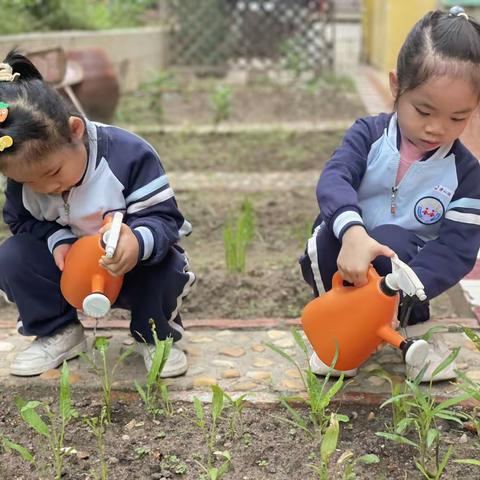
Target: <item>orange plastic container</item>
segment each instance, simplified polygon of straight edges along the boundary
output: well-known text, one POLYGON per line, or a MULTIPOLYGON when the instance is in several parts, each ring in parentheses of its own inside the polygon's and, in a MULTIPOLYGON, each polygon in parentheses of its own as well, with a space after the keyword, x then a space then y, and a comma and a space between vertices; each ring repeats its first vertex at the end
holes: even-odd
POLYGON ((381 343, 385 342, 402 349, 407 361, 417 363, 424 360, 428 346, 424 340, 407 340, 391 327, 397 312, 399 301, 399 294, 380 285, 383 280, 371 266, 367 273, 368 283, 363 287, 344 286, 342 276, 337 271, 333 276, 332 289, 309 303, 304 309, 301 319, 305 333, 319 359, 327 366, 331 366, 338 348, 338 357, 334 369, 344 371, 357 368, 374 352, 381 343), (416 347, 407 352, 415 343, 416 347))
POLYGON ((76 308, 84 311, 87 315, 95 317, 103 317, 109 310, 111 305, 116 301, 123 284, 123 276, 115 277, 99 265, 100 258, 106 253, 102 243, 102 236, 98 234, 79 238, 71 247, 65 259, 65 263, 61 278, 60 286, 63 295, 67 302, 76 308))

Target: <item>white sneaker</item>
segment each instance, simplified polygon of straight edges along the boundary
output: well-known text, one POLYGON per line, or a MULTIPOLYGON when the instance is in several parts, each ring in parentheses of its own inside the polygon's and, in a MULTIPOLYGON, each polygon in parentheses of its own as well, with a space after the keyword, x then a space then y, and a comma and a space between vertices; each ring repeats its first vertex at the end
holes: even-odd
POLYGON ((339 377, 343 373, 345 377, 350 378, 356 376, 358 370, 354 369, 345 371, 335 370, 337 369, 332 369, 327 365, 321 361, 315 352, 313 352, 310 358, 309 364, 311 369, 314 374, 325 376, 330 372, 330 376, 335 377, 339 377))
MULTIPOLYGON (((161 378, 175 377, 184 374, 188 368, 188 363, 186 355, 176 344, 173 344, 168 358, 160 374, 161 378)), ((155 345, 141 342, 137 342, 137 350, 143 357, 147 373, 151 368, 153 359, 155 352, 155 345)))
POLYGON ((420 366, 411 365, 406 363, 405 368, 406 376, 411 380, 415 380, 424 366, 428 365, 424 373, 420 382, 434 382, 448 380, 454 380, 457 376, 454 370, 457 368, 455 360, 449 365, 436 375, 433 378, 433 372, 446 358, 451 352, 447 345, 442 341, 440 334, 435 334, 429 342, 429 351, 425 363, 420 366))
POLYGON ((10 366, 10 374, 20 376, 29 376, 38 375, 48 370, 53 369, 61 365, 64 360, 68 360, 78 356, 80 352, 85 352, 87 349, 87 342, 84 333, 83 327, 80 323, 75 322, 49 336, 42 337, 38 337, 24 350, 18 353, 10 366))

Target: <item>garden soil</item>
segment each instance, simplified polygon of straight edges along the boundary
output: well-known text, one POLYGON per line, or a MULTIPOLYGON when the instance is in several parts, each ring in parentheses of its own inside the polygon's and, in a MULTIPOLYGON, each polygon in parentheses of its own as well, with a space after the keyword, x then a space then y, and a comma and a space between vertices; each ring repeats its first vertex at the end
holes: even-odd
MULTIPOLYGON (((105 458, 110 479, 173 479, 200 480, 202 471, 198 463, 206 464, 207 447, 204 435, 196 423, 196 418, 192 403, 174 403, 174 414, 169 417, 159 416, 155 419, 148 415, 136 395, 130 392, 114 392, 112 419, 105 436, 105 458)), ((232 430, 228 427, 232 412, 227 409, 223 411, 215 441, 215 450, 230 452, 233 468, 221 478, 228 480, 293 480, 318 478, 308 464, 319 464, 319 445, 304 432, 288 423, 286 411, 278 406, 256 406, 255 408, 245 407, 242 416, 242 426, 238 425, 232 430)), ((412 461, 414 451, 409 447, 392 443, 374 434, 384 430, 391 420, 389 409, 372 409, 357 405, 339 405, 334 407, 341 413, 348 415, 350 420, 343 428, 338 446, 332 458, 329 479, 342 478, 343 464, 336 464, 341 454, 351 450, 354 459, 367 453, 377 455, 381 461, 377 464, 365 466, 359 463, 355 468, 358 479, 421 479, 412 461)), ((87 390, 80 390, 73 388, 74 405, 79 415, 67 429, 64 446, 74 448, 72 454, 65 457, 64 480, 94 479, 93 471, 99 473, 100 463, 95 439, 81 420, 84 415, 91 417, 99 414, 101 403, 99 396, 87 390)), ((36 388, 19 388, 14 392, 0 394, 0 431, 14 441, 35 452, 38 464, 53 464, 46 447, 46 442, 22 421, 12 401, 14 393, 25 399, 39 399, 54 404, 57 392, 53 388, 43 390, 36 388)), ((42 476, 31 466, 12 453, 0 453, 0 479, 13 480, 53 479, 53 474, 47 469, 42 476)), ((441 433, 447 445, 454 445, 456 458, 470 458, 478 452, 478 441, 468 432, 444 423, 441 433)), ((450 462, 443 478, 447 480, 466 479, 478 479, 478 468, 450 462)), ((210 409, 209 404, 204 404, 204 409, 210 409)), ((308 411, 301 411, 302 415, 307 415, 308 411)))

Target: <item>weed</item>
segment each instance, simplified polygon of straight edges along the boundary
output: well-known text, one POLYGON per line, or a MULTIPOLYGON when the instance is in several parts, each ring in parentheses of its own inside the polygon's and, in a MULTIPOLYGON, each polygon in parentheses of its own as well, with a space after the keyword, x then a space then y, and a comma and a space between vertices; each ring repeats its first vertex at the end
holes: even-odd
MULTIPOLYGON (((285 352, 276 346, 270 343, 265 344, 270 348, 294 365, 298 371, 307 393, 307 398, 299 397, 282 397, 281 402, 285 407, 293 419, 292 423, 306 432, 312 437, 320 439, 323 433, 329 425, 330 419, 327 410, 334 396, 342 389, 344 376, 342 374, 331 387, 327 389, 327 385, 330 377, 330 372, 321 380, 313 373, 309 365, 308 351, 305 342, 298 330, 292 328, 291 331, 295 341, 303 353, 306 359, 307 369, 303 371, 295 360, 285 352), (314 428, 311 430, 308 423, 289 403, 291 401, 298 401, 307 403, 309 410, 309 419, 314 428)), ((336 420, 344 422, 348 422, 348 418, 344 415, 336 414, 336 420)), ((332 363, 332 368, 336 362, 338 355, 336 354, 332 363)))
POLYGON ((231 87, 224 85, 218 85, 214 90, 210 96, 210 101, 214 111, 213 123, 217 125, 221 122, 229 119, 231 114, 231 106, 233 91, 231 87))
POLYGON ((14 451, 20 455, 22 459, 31 463, 35 465, 35 460, 34 456, 30 452, 30 451, 21 445, 14 442, 10 439, 4 435, 0 434, 0 448, 1 448, 8 452, 14 451))
MULTIPOLYGON (((440 479, 453 452, 453 446, 450 446, 444 456, 440 459, 440 448, 442 444, 441 433, 437 423, 441 419, 455 422, 462 426, 462 420, 466 418, 465 414, 451 409, 454 406, 471 397, 468 393, 437 403, 434 398, 431 391, 432 385, 431 381, 428 391, 424 392, 419 385, 427 365, 419 374, 415 380, 406 380, 407 392, 394 396, 383 403, 381 407, 400 400, 405 403, 408 409, 408 415, 399 421, 393 433, 385 432, 376 432, 377 435, 398 443, 408 445, 416 449, 417 453, 415 465, 427 480, 440 479), (415 441, 410 439, 407 434, 410 429, 416 437, 415 441)), ((432 375, 434 377, 451 364, 458 354, 460 348, 455 348, 434 371, 432 375)))
POLYGON ((229 432, 232 439, 234 439, 237 435, 242 438, 243 432, 242 412, 245 405, 245 399, 248 394, 244 394, 235 399, 234 399, 225 392, 224 391, 224 396, 227 400, 231 409, 232 409, 232 413, 229 417, 229 432))
POLYGON ((108 475, 108 471, 105 453, 105 442, 106 418, 107 414, 105 405, 103 405, 101 411, 100 417, 96 417, 90 418, 85 416, 83 419, 89 430, 95 437, 97 444, 97 449, 99 457, 100 463, 100 477, 95 472, 93 475, 95 479, 99 478, 102 480, 106 480, 108 475))
POLYGON ((321 441, 320 452, 320 467, 312 464, 309 465, 315 472, 318 476, 320 480, 329 480, 329 466, 330 458, 335 451, 337 446, 340 429, 339 422, 336 414, 331 412, 329 423, 325 431, 321 441))
POLYGON ((134 348, 133 346, 123 351, 110 371, 107 362, 107 354, 109 346, 109 343, 107 338, 99 336, 95 338, 92 358, 84 353, 80 353, 81 358, 85 360, 92 368, 94 372, 101 380, 104 406, 105 406, 106 420, 107 423, 111 423, 111 388, 115 375, 116 370, 121 363, 132 353, 134 348), (100 353, 101 363, 100 367, 97 365, 95 357, 95 350, 100 353))
POLYGON ((357 477, 355 471, 355 467, 358 463, 362 463, 368 465, 375 464, 381 462, 378 456, 374 454, 365 454, 353 459, 354 453, 349 451, 343 453, 337 461, 337 465, 344 465, 342 476, 342 480, 355 480, 357 477))
POLYGON ((155 344, 155 352, 152 360, 152 364, 146 378, 146 384, 145 389, 141 387, 139 383, 135 380, 134 382, 136 389, 144 403, 148 412, 154 415, 161 413, 167 416, 173 416, 173 408, 170 399, 167 386, 160 376, 166 362, 169 356, 172 346, 172 338, 160 341, 156 333, 155 325, 152 320, 151 324, 153 336, 155 344), (161 406, 160 410, 158 407, 158 402, 161 406))
POLYGON ((242 204, 240 214, 236 220, 230 219, 223 231, 224 246, 227 271, 241 273, 245 271, 246 259, 246 250, 248 246, 253 238, 255 231, 255 224, 253 207, 251 201, 247 199, 242 204))
POLYGON ((169 471, 169 472, 181 475, 187 473, 187 466, 185 462, 184 462, 175 455, 163 455, 161 463, 161 467, 162 471, 165 470, 169 471))
MULTIPOLYGON (((59 411, 57 416, 51 409, 48 404, 40 401, 26 401, 18 397, 14 400, 22 418, 28 425, 45 438, 54 458, 54 476, 55 480, 60 480, 62 476, 63 460, 69 449, 64 449, 64 444, 65 430, 69 423, 77 414, 73 408, 71 402, 68 365, 64 361, 61 373, 60 382, 59 411), (41 408, 46 417, 46 422, 36 410, 41 408)), ((13 448, 23 456, 26 452, 20 453, 21 449, 16 448, 12 445, 8 444, 8 448, 13 448)))
POLYGON ((208 470, 212 467, 216 442, 218 423, 219 419, 224 407, 225 394, 219 385, 211 385, 212 392, 211 415, 210 424, 208 426, 202 404, 198 398, 194 396, 194 408, 197 420, 196 423, 201 429, 205 436, 208 451, 207 460, 208 470))
POLYGON ((141 459, 150 454, 150 448, 144 446, 140 446, 140 447, 135 448, 135 454, 136 454, 138 459, 141 459))
POLYGON ((199 465, 204 471, 206 475, 201 475, 200 480, 206 479, 211 480, 218 480, 226 473, 230 470, 231 464, 231 455, 229 451, 214 451, 213 455, 220 458, 224 458, 224 461, 219 468, 210 466, 206 467, 198 461, 196 461, 199 465))

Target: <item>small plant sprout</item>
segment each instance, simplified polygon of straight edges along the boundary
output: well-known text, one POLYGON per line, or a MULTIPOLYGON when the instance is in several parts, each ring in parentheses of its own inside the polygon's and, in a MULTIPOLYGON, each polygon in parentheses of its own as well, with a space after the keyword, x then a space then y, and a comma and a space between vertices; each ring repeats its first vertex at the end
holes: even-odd
POLYGON ((160 341, 156 333, 155 325, 152 320, 151 324, 155 345, 155 352, 152 359, 152 364, 146 378, 146 384, 144 389, 136 380, 134 382, 136 390, 144 403, 148 412, 154 416, 160 413, 169 416, 173 416, 173 410, 168 391, 167 384, 161 379, 160 375, 169 356, 172 346, 172 338, 160 341), (161 408, 157 408, 159 403, 161 408))
POLYGON ((329 468, 330 458, 335 451, 337 446, 340 429, 338 418, 335 413, 331 413, 329 423, 321 440, 320 451, 320 467, 312 464, 309 465, 315 472, 320 480, 329 480, 329 468))
POLYGON ((149 81, 141 84, 140 90, 148 94, 150 99, 150 104, 149 106, 150 110, 156 113, 160 121, 163 122, 165 114, 163 102, 165 93, 178 90, 179 86, 178 80, 172 72, 166 71, 159 71, 151 77, 153 78, 149 81))
MULTIPOLYGON (((64 440, 66 428, 72 419, 78 415, 72 407, 70 390, 68 365, 65 361, 61 371, 60 384, 59 409, 58 414, 55 414, 46 403, 39 401, 31 401, 27 402, 17 396, 15 402, 22 418, 25 422, 39 434, 46 439, 49 448, 53 455, 54 461, 54 476, 55 480, 60 480, 62 476, 63 464, 64 457, 70 449, 64 447, 64 440), (45 421, 42 417, 36 410, 43 410, 45 421)), ((8 444, 8 448, 13 448, 20 453, 19 449, 8 444)))
MULTIPOLYGON (((323 379, 319 379, 312 371, 309 365, 308 356, 308 350, 304 340, 298 330, 292 329, 291 331, 295 341, 305 356, 307 366, 307 370, 302 370, 298 363, 288 354, 276 346, 270 343, 265 344, 295 366, 298 371, 307 393, 307 398, 300 397, 296 396, 292 397, 282 397, 281 402, 290 414, 293 420, 289 422, 308 433, 311 437, 320 440, 323 433, 330 424, 330 416, 327 412, 329 406, 332 400, 340 391, 344 384, 344 378, 343 374, 339 377, 331 387, 327 389, 327 385, 330 377, 330 372, 323 379), (310 424, 288 402, 295 401, 306 402, 310 409, 309 418, 310 422, 313 428, 310 428, 310 424)), ((335 421, 348 422, 348 417, 340 414, 336 414, 335 421)), ((338 356, 338 352, 336 352, 331 368, 335 365, 338 356)))
POLYGON ((234 399, 225 392, 224 391, 224 396, 227 400, 230 408, 232 409, 232 413, 229 417, 229 430, 231 438, 233 439, 237 437, 237 434, 240 438, 243 434, 242 412, 245 405, 246 398, 247 394, 244 394, 235 399, 234 399))
POLYGON ((210 96, 210 101, 214 111, 214 115, 213 122, 216 126, 220 123, 229 119, 231 115, 231 107, 233 92, 232 88, 226 85, 218 85, 214 90, 210 96))
POLYGON ((91 418, 84 416, 83 421, 87 426, 89 431, 94 435, 97 443, 97 450, 100 462, 100 475, 98 475, 94 472, 92 473, 95 479, 107 480, 108 476, 108 470, 105 452, 105 446, 106 414, 106 406, 103 404, 101 411, 100 417, 95 417, 91 418))
POLYGON ((337 465, 343 466, 342 480, 356 480, 357 476, 355 472, 355 467, 358 463, 362 463, 368 465, 375 464, 381 462, 378 456, 374 454, 366 454, 359 456, 361 457, 354 458, 354 455, 352 451, 347 451, 342 453, 337 461, 337 465))
MULTIPOLYGON (((427 366, 425 366, 415 380, 406 380, 407 392, 394 396, 383 403, 381 407, 388 405, 400 400, 406 403, 408 410, 407 416, 398 422, 392 433, 388 432, 376 432, 377 435, 398 443, 408 445, 416 449, 417 455, 415 462, 416 467, 427 480, 437 480, 441 478, 453 452, 453 446, 449 447, 444 455, 440 458, 440 449, 442 445, 441 430, 438 426, 438 420, 452 421, 462 426, 466 415, 451 408, 470 398, 468 393, 446 400, 440 403, 436 402, 431 391, 432 385, 431 381, 428 391, 423 391, 420 387, 420 381, 427 366), (411 439, 408 434, 409 430, 415 438, 411 439)), ((454 361, 459 352, 459 348, 455 348, 432 373, 433 378, 454 361)))
POLYGON ((246 264, 246 250, 253 238, 255 231, 255 224, 253 206, 250 200, 246 199, 242 204, 240 213, 236 220, 232 219, 229 220, 223 231, 224 246, 227 271, 234 273, 244 273, 246 264))
MULTIPOLYGON (((197 460, 195 460, 205 473, 208 480, 218 480, 222 478, 224 474, 230 470, 231 466, 231 455, 229 451, 214 451, 212 454, 218 458, 223 458, 224 460, 220 467, 206 467, 197 460)), ((205 475, 201 477, 205 479, 205 475)))
POLYGON ((111 424, 111 390, 116 370, 121 363, 131 354, 134 348, 133 346, 123 351, 114 364, 113 368, 110 370, 107 361, 107 354, 109 346, 109 342, 107 338, 100 336, 95 338, 93 346, 93 355, 91 359, 86 353, 80 353, 81 358, 85 360, 92 368, 101 381, 102 387, 104 405, 106 409, 106 422, 111 424), (101 362, 100 366, 98 366, 95 360, 95 351, 99 351, 101 362))
POLYGON ((214 454, 215 450, 218 425, 219 420, 224 407, 224 402, 225 394, 219 385, 212 385, 212 399, 210 417, 210 425, 207 425, 207 422, 202 404, 196 396, 193 401, 196 418, 197 418, 196 423, 200 428, 204 434, 206 441, 208 450, 207 457, 207 462, 208 470, 213 467, 214 454))

